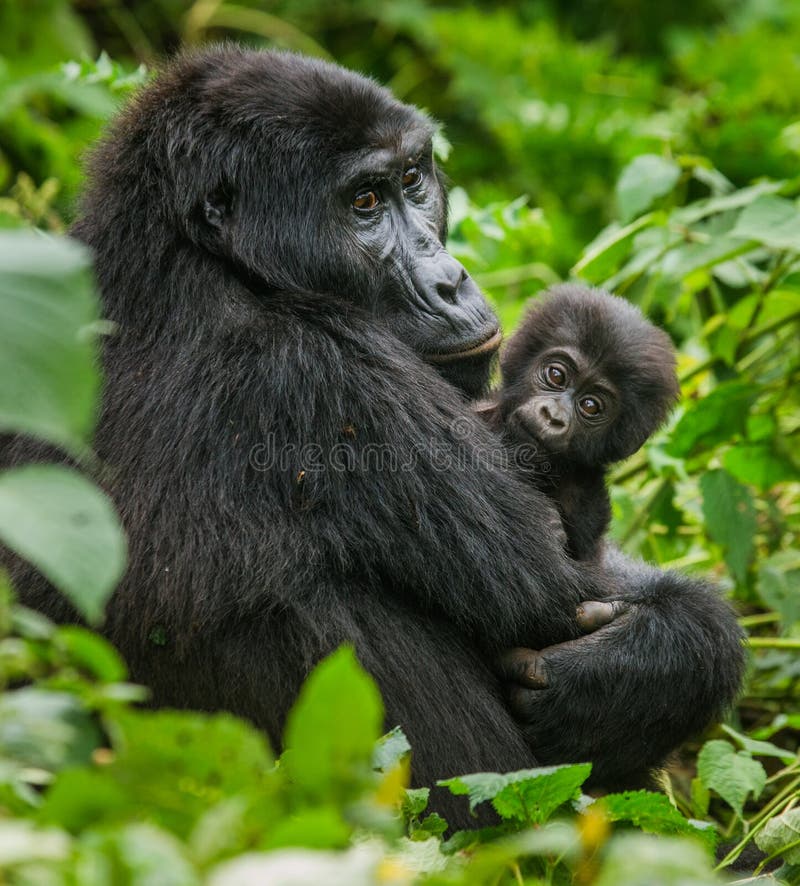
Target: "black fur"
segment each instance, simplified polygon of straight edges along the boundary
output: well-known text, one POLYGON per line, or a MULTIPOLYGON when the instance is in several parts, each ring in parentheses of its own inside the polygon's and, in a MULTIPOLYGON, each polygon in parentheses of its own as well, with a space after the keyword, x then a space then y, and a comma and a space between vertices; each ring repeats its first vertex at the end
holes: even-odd
MULTIPOLYGON (((427 192, 400 202, 394 177, 389 228, 376 240, 354 219, 343 181, 369 188, 371 175, 357 171, 387 151, 405 156, 404 140, 429 144, 430 123, 375 84, 337 67, 291 55, 216 48, 176 60, 120 117, 93 157, 82 214, 73 232, 93 249, 106 314, 119 327, 104 349, 105 395, 95 445, 104 465, 100 479, 118 505, 130 542, 129 570, 108 607, 105 629, 158 704, 236 712, 266 730, 276 747, 299 685, 322 656, 349 640, 384 694, 387 726, 401 724, 412 740, 415 784, 473 770, 508 770, 546 762, 594 759, 599 782, 624 784, 727 706, 739 685, 742 657, 734 615, 704 584, 618 560, 602 575, 568 559, 540 528, 554 512, 546 497, 485 456, 499 441, 473 414, 465 397, 416 353, 425 353, 451 379, 474 394, 489 377, 486 353, 442 363, 432 341, 445 351, 491 329, 491 314, 472 289, 445 291, 441 306, 424 286, 453 271, 452 259, 431 244, 445 233, 444 197, 426 147, 427 192), (556 664, 559 679, 532 702, 528 735, 509 715, 490 661, 511 645, 543 646, 576 637, 575 606, 601 595, 608 581, 615 595, 642 602, 629 616, 579 642, 573 655, 556 664), (335 451, 348 469, 335 471, 325 464, 335 451)), ((59 595, 17 561, 12 572, 25 601, 62 620, 74 617, 59 595)), ((443 799, 440 805, 456 826, 470 823, 462 803, 443 799)), ((36 458, 35 446, 18 440, 11 461, 36 458)))
POLYGON ((477 406, 477 413, 491 426, 502 432, 529 479, 558 505, 570 555, 579 560, 594 557, 610 522, 611 510, 606 485, 607 466, 633 454, 662 423, 679 395, 674 348, 666 333, 649 323, 635 306, 604 291, 573 284, 563 284, 546 291, 529 310, 505 348, 501 359, 502 383, 492 395, 477 406), (600 413, 592 418, 583 416, 578 404, 587 395, 603 405, 600 413), (547 367, 555 364, 564 372, 566 385, 554 387, 546 377, 547 367), (559 410, 558 426, 552 427, 543 415, 542 410, 559 410))

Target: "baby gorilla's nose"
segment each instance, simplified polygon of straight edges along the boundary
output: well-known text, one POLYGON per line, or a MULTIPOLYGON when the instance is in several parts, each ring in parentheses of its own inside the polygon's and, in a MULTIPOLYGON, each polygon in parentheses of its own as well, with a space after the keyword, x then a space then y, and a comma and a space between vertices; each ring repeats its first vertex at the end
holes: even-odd
POLYGON ((554 404, 549 403, 541 403, 539 409, 539 418, 542 425, 555 432, 563 430, 566 426, 566 421, 562 411, 554 404))

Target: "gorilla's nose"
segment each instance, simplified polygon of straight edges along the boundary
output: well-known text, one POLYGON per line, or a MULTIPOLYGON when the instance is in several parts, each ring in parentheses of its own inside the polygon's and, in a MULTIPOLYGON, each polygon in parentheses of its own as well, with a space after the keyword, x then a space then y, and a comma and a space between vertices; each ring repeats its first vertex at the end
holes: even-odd
POLYGON ((459 263, 452 259, 447 262, 442 262, 437 270, 439 279, 435 284, 435 289, 440 298, 450 304, 455 304, 458 300, 459 291, 466 278, 466 271, 459 263))
POLYGON ((539 417, 542 425, 548 428, 554 432, 562 431, 566 426, 566 417, 563 412, 556 404, 550 403, 544 403, 539 406, 539 417))

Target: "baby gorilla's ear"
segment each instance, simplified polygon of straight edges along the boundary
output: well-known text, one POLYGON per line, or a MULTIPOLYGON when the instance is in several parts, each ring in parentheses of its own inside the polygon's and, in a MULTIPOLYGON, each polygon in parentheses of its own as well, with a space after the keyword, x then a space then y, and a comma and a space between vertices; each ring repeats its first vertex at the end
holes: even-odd
POLYGON ((475 414, 486 424, 495 430, 500 430, 502 426, 502 421, 499 398, 494 397, 491 397, 476 401, 472 404, 472 408, 475 414))

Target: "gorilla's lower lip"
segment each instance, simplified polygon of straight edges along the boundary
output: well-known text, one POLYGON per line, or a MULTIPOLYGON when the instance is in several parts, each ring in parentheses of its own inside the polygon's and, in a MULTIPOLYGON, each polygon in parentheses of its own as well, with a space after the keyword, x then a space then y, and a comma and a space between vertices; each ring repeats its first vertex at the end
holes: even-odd
POLYGON ((493 353, 498 349, 502 341, 502 331, 498 328, 491 333, 488 337, 477 344, 461 350, 451 352, 426 354, 425 358, 428 362, 438 364, 445 364, 471 358, 493 353))

